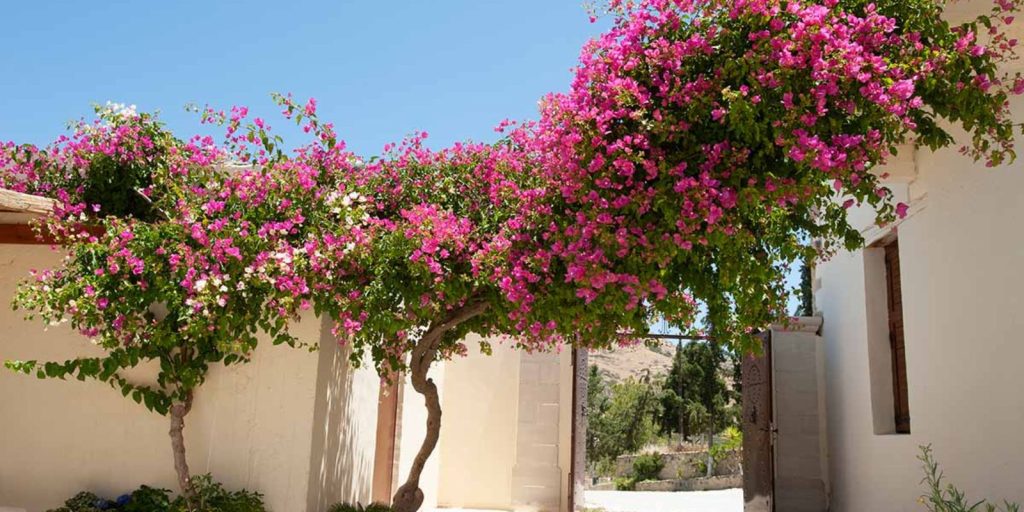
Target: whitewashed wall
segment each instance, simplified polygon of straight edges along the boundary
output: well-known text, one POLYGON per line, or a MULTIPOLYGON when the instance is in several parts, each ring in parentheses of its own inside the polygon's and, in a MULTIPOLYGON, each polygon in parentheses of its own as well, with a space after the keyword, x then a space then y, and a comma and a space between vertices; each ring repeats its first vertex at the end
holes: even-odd
MULTIPOLYGON (((286 511, 322 510, 328 500, 367 496, 372 468, 373 439, 376 416, 377 376, 367 376, 364 370, 350 371, 331 343, 323 353, 263 345, 249 365, 212 368, 207 383, 197 391, 194 409, 185 421, 188 457, 193 474, 209 472, 230 488, 245 487, 263 492, 271 510, 286 511), (324 407, 313 407, 318 395, 324 407)), ((0 506, 17 506, 33 512, 59 505, 66 498, 84 489, 113 497, 144 484, 176 489, 166 418, 150 412, 102 383, 37 379, 0 368, 0 506)), ((101 352, 84 338, 63 327, 45 329, 40 321, 28 322, 7 306, 18 281, 26 277, 30 267, 45 268, 57 264, 58 256, 45 246, 0 245, 0 360, 19 359, 59 360, 101 352)), ((311 316, 295 327, 295 335, 315 345, 321 334, 321 323, 311 316)), ((154 368, 133 372, 134 378, 146 379, 154 368)))
MULTIPOLYGON (((870 311, 885 310, 885 296, 871 272, 871 258, 862 251, 840 254, 816 270, 816 307, 824 318, 833 512, 922 510, 916 499, 922 493, 918 446, 931 443, 948 479, 974 496, 1024 501, 1024 444, 1019 437, 1024 420, 1024 400, 1019 376, 1024 349, 1024 161, 989 170, 957 154, 956 148, 933 153, 923 149, 897 165, 894 174, 899 200, 911 202, 911 215, 897 226, 901 265, 911 434, 884 434, 886 408, 878 393, 872 398, 872 379, 884 378, 885 364, 869 363, 869 339, 874 339, 870 311)), ((1024 119, 1024 103, 1016 99, 1013 106, 1016 120, 1024 119)), ((887 230, 865 229, 870 242, 885 235, 887 230)), ((990 4, 976 1, 966 6, 952 3, 953 9, 968 10, 990 4)), ((869 215, 859 215, 866 227, 869 215)))
POLYGON ((350 348, 330 341, 330 324, 326 320, 323 325, 323 337, 319 352, 319 365, 315 406, 312 424, 312 446, 310 451, 308 501, 306 510, 313 512, 325 511, 332 504, 340 502, 368 504, 371 500, 376 441, 377 413, 380 379, 368 357, 359 369, 352 368, 349 360, 350 348))
POLYGON ((512 468, 515 461, 517 406, 519 398, 520 354, 508 345, 495 344, 491 357, 479 352, 478 337, 474 336, 466 343, 470 354, 465 358, 454 359, 446 364, 444 413, 440 443, 437 455, 440 462, 438 501, 441 506, 474 509, 507 508, 511 506, 511 490, 512 468))
POLYGON ((781 512, 823 512, 828 510, 828 478, 826 416, 824 376, 824 343, 818 333, 822 320, 817 317, 802 317, 789 326, 773 326, 771 331, 772 395, 776 433, 773 449, 775 472, 775 493, 773 497, 775 509, 781 512))

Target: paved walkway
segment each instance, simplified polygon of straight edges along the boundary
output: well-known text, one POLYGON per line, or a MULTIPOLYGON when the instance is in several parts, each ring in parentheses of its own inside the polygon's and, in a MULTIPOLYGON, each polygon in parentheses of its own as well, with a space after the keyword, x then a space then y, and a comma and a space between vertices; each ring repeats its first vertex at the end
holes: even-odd
POLYGON ((607 512, 743 512, 743 500, 742 489, 726 489, 728 490, 687 492, 634 492, 612 491, 586 491, 585 500, 587 508, 602 509, 607 512))

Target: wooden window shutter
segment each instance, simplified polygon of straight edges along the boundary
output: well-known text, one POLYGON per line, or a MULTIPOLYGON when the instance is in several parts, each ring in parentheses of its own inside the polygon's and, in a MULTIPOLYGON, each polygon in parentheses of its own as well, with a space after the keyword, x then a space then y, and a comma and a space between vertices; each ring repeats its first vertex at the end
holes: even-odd
POLYGON ((895 425, 897 433, 910 433, 910 417, 909 412, 905 346, 898 241, 894 241, 885 246, 885 259, 887 288, 889 337, 891 352, 895 425))

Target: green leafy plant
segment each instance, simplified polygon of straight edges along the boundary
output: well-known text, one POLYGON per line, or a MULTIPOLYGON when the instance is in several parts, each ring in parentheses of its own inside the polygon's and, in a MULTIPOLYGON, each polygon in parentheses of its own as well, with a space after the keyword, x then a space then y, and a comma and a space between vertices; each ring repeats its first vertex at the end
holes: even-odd
POLYGON ((661 454, 655 452, 651 452, 637 456, 633 463, 633 476, 637 481, 658 480, 661 472, 666 465, 661 454))
POLYGON ((95 512, 100 510, 96 505, 101 505, 106 501, 93 493, 85 491, 82 491, 65 501, 64 506, 59 508, 51 510, 47 512, 95 512))
POLYGON ((722 432, 722 442, 717 443, 711 449, 711 455, 716 463, 721 461, 727 457, 732 453, 742 448, 743 437, 742 430, 735 426, 729 426, 722 432))
POLYGON ((638 380, 632 378, 607 386, 595 368, 591 370, 591 379, 596 375, 600 378, 593 380, 598 384, 592 392, 588 387, 588 400, 591 406, 587 436, 588 454, 594 461, 609 461, 613 463, 616 458, 622 455, 639 451, 646 445, 657 438, 659 432, 657 420, 661 405, 658 399, 656 386, 645 376, 638 380))
POLYGON ((126 512, 144 512, 170 510, 172 502, 171 493, 168 489, 155 488, 143 485, 141 487, 130 494, 127 501, 119 510, 126 512))
MULTIPOLYGON (((261 494, 245 490, 228 491, 220 484, 214 481, 210 475, 200 475, 192 478, 188 495, 172 498, 170 490, 143 485, 129 494, 125 494, 113 500, 103 498, 91 492, 84 491, 67 500, 62 508, 53 509, 47 512, 94 512, 107 511, 130 512, 267 512, 261 494)), ((387 512, 383 510, 366 509, 366 512, 387 512)))
POLYGON ((992 512, 1019 512, 1020 508, 1019 504, 1005 501, 1000 505, 990 503, 986 500, 980 500, 972 503, 963 492, 950 483, 944 483, 944 474, 939 468, 938 464, 933 458, 931 445, 920 446, 921 452, 918 456, 925 473, 922 483, 926 486, 927 492, 920 497, 919 502, 923 503, 930 512, 973 512, 977 511, 992 512))
POLYGON ((708 470, 707 459, 695 459, 692 461, 692 465, 696 471, 700 475, 706 475, 708 470))
POLYGON ((614 475, 616 468, 615 460, 610 459, 603 459, 596 461, 593 465, 593 474, 597 476, 604 476, 609 477, 614 475))
POLYGON ((210 475, 206 474, 193 477, 190 483, 189 499, 180 496, 172 505, 171 512, 266 512, 261 493, 244 490, 232 491, 227 490, 219 483, 214 481, 210 475))
POLYGON ((634 491, 637 481, 634 477, 619 477, 614 480, 615 489, 621 491, 634 491))

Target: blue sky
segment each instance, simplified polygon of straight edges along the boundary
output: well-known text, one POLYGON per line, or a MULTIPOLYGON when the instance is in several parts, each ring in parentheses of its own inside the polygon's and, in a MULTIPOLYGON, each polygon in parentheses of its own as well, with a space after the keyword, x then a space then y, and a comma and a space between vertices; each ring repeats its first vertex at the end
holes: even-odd
POLYGON ((384 144, 417 130, 429 131, 434 147, 462 139, 493 140, 493 127, 502 119, 535 118, 537 101, 545 92, 567 90, 581 44, 604 28, 590 23, 581 0, 456 0, 376 2, 351 0, 214 2, 192 1, 22 1, 5 4, 0 21, 0 44, 5 49, 4 72, 0 77, 0 139, 44 144, 62 132, 67 121, 91 114, 91 103, 112 101, 138 105, 140 110, 161 110, 162 116, 180 136, 201 131, 192 115, 182 111, 186 103, 224 107, 239 103, 283 127, 267 94, 274 91, 292 92, 298 97, 317 97, 322 117, 335 122, 341 135, 358 154, 377 154, 384 144))

